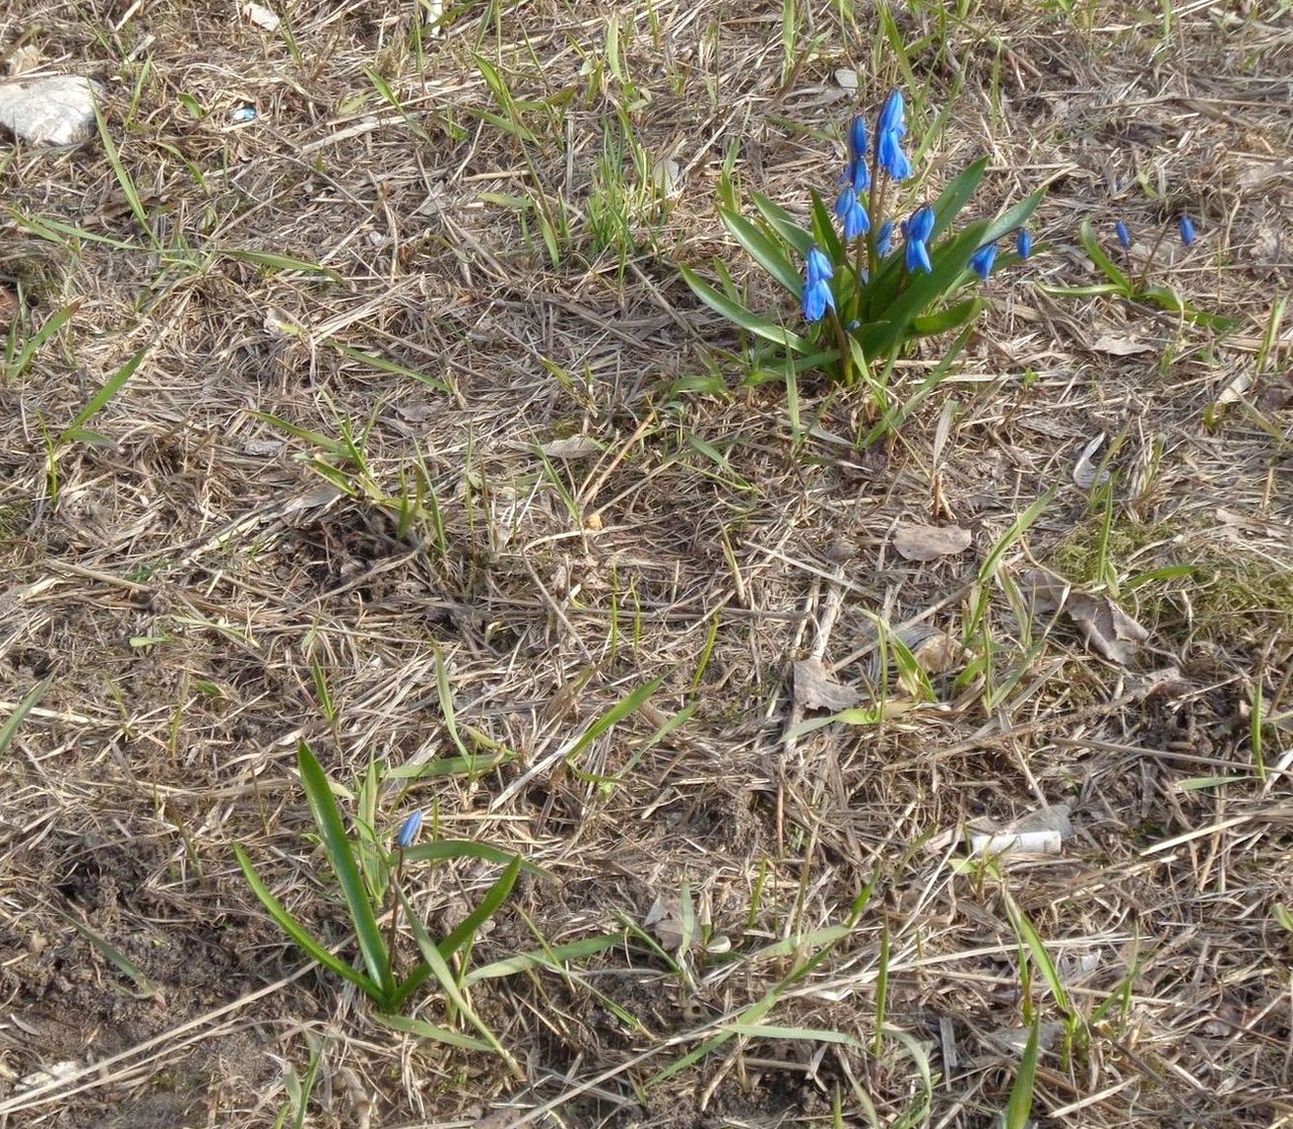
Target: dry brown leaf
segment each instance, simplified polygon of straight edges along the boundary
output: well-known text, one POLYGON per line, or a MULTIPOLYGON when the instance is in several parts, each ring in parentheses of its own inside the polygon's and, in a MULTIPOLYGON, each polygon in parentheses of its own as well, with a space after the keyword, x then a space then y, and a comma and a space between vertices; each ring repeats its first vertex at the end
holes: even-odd
POLYGON ((853 707, 862 700, 862 696, 856 691, 835 681, 818 659, 812 658, 794 662, 794 692, 796 702, 805 709, 825 709, 835 713, 853 707))
POLYGON ((600 453, 602 448, 598 442, 590 436, 582 435, 575 435, 567 438, 554 440, 541 445, 540 450, 547 456, 551 458, 568 459, 577 459, 600 453))
POLYGON ((1110 334, 1102 334, 1091 346, 1093 350, 1115 356, 1126 356, 1155 351, 1156 346, 1126 335, 1110 334))
POLYGON ((1033 606, 1040 611, 1051 611, 1061 607, 1078 628, 1087 644, 1105 659, 1125 665, 1149 636, 1148 630, 1128 616, 1110 597, 1093 595, 1072 589, 1062 578, 1042 570, 1030 570, 1022 576, 1024 593, 1032 598, 1033 606))
POLYGON ((1089 645, 1102 656, 1121 665, 1126 665, 1140 646, 1149 639, 1149 633, 1145 628, 1127 615, 1113 600, 1106 596, 1097 597, 1081 593, 1071 593, 1064 610, 1078 627, 1089 645))
POLYGON ((651 929, 664 948, 672 952, 678 951, 688 940, 681 899, 674 896, 658 896, 643 921, 643 925, 651 929))
POLYGON ((973 542, 970 531, 958 526, 932 526, 920 524, 904 524, 899 527, 893 538, 893 545, 896 552, 906 560, 927 561, 963 552, 973 542))
POLYGON ((1109 471, 1099 472, 1098 461, 1095 457, 1105 440, 1105 434, 1101 433, 1086 445, 1072 471, 1072 479, 1075 485, 1084 490, 1090 489, 1097 481, 1103 483, 1109 479, 1109 471))

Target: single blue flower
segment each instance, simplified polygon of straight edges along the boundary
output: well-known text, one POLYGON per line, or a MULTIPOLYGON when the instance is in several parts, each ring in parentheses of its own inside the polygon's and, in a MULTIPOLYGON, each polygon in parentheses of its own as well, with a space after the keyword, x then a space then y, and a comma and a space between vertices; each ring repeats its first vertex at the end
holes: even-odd
POLYGON ((846 185, 837 196, 833 209, 837 217, 843 221, 852 205, 852 201, 856 201, 857 197, 851 186, 846 185))
POLYGON ((1182 241, 1187 247, 1191 246, 1196 242, 1197 236, 1194 225, 1188 215, 1182 215, 1179 220, 1179 230, 1182 241))
POLYGON ((865 160, 868 148, 868 143, 866 123, 863 117, 859 115, 854 117, 851 124, 848 138, 850 158, 851 161, 865 160))
POLYGON ((852 159, 846 171, 846 175, 854 191, 859 194, 865 191, 870 187, 871 179, 869 166, 865 156, 859 156, 852 159))
POLYGON ((1120 219, 1115 223, 1115 230, 1119 244, 1124 251, 1129 250, 1132 242, 1131 236, 1128 228, 1125 222, 1120 219))
POLYGON ((850 240, 858 237, 869 231, 871 225, 869 215, 857 195, 849 191, 850 203, 842 217, 843 221, 843 234, 845 239, 850 240))
POLYGON ((1021 228, 1017 234, 1016 245, 1016 250, 1018 255, 1021 260, 1026 260, 1030 257, 1033 247, 1033 238, 1030 232, 1025 228, 1021 228))
POLYGON ((828 281, 833 275, 833 267, 828 257, 821 252, 816 246, 809 248, 806 265, 806 276, 802 299, 802 307, 805 319, 811 322, 820 320, 824 315, 827 308, 835 309, 835 300, 828 281))
POLYGON ((987 281, 991 273, 998 251, 997 245, 992 242, 979 248, 970 258, 970 265, 983 281, 987 281))
POLYGON ((401 827, 396 840, 399 849, 404 850, 411 846, 415 840, 422 826, 423 816, 421 810, 413 810, 405 820, 401 827))
POLYGON ((927 241, 932 233, 935 220, 935 213, 929 205, 923 205, 910 217, 904 229, 905 236, 910 240, 921 242, 927 241))
POLYGON ((919 208, 904 225, 906 264, 908 270, 912 272, 920 270, 932 273, 932 266, 927 245, 927 241, 932 233, 935 220, 934 211, 926 205, 919 208))
POLYGON ((891 251, 894 220, 886 220, 881 226, 877 235, 876 246, 878 256, 885 257, 891 251))
POLYGON ((901 134, 891 130, 881 134, 878 139, 877 159, 879 164, 893 180, 900 181, 907 179, 912 173, 912 165, 901 145, 901 134))
POLYGON ((829 258, 815 246, 809 248, 806 263, 806 278, 809 285, 833 278, 834 268, 829 258))
POLYGON ((905 135, 907 128, 905 118, 905 106, 903 96, 900 90, 895 89, 889 95, 882 109, 877 126, 877 139, 888 132, 899 137, 905 135))

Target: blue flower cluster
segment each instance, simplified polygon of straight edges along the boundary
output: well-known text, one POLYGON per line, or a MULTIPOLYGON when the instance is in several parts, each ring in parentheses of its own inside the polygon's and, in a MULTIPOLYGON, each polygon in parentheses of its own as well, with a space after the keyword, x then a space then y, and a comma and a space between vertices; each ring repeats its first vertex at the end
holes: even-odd
MULTIPOLYGON (((889 94, 877 120, 873 146, 863 117, 855 116, 847 134, 847 157, 833 211, 840 222, 845 243, 860 240, 872 230, 872 218, 863 194, 870 192, 870 205, 879 207, 885 181, 901 182, 912 176, 913 167, 902 142, 907 132, 906 109, 902 92, 896 89, 889 94)), ((804 315, 809 322, 822 319, 828 309, 835 311, 835 298, 829 281, 834 277, 834 263, 814 245, 807 254, 802 306, 804 315)), ((921 205, 909 218, 898 225, 904 239, 904 263, 909 273, 934 271, 929 245, 937 218, 930 205, 921 205)), ((874 236, 874 252, 880 259, 890 255, 896 223, 890 219, 883 221, 874 236)), ((971 261, 971 267, 985 282, 991 273, 997 253, 995 244, 980 248, 971 261)), ((1015 244, 1020 259, 1027 259, 1032 252, 1032 236, 1021 228, 1015 244)), ((858 243, 859 273, 864 282, 866 275, 861 266, 862 244, 858 243)))

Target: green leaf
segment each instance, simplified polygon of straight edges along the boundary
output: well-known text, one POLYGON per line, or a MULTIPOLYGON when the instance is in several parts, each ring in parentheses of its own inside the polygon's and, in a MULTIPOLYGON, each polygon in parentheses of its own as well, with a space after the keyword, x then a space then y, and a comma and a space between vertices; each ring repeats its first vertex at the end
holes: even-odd
POLYGON ((1034 1019, 1021 1059, 1019 1070, 1012 1088, 1003 1120, 1004 1129, 1027 1129, 1032 1110, 1036 1070, 1039 1053, 1040 1020, 1034 1019))
POLYGON ((398 892, 416 942, 425 964, 435 976, 446 996, 453 1005, 476 1029, 484 1039, 488 1048, 503 1057, 515 1073, 519 1074, 518 1067, 489 1028, 479 1019, 461 990, 457 979, 437 946, 430 937, 421 921, 414 912, 403 892, 398 892))
POLYGON ((1125 272, 1116 264, 1104 250, 1094 233, 1089 217, 1083 219, 1079 229, 1079 240, 1087 254, 1099 270, 1107 276, 1121 294, 1127 297, 1133 296, 1134 288, 1125 272))
POLYGON ((987 158, 981 158, 968 166, 948 184, 934 205, 935 221, 931 239, 935 239, 948 229, 978 188, 988 164, 987 158))
POLYGON ((814 239, 811 233, 800 224, 792 214, 763 195, 755 193, 750 197, 756 208, 764 219, 802 258, 806 258, 808 251, 813 245, 814 239))
POLYGON ((365 364, 379 371, 410 378, 438 391, 447 392, 448 388, 442 381, 418 370, 410 368, 382 355, 371 353, 345 345, 338 345, 340 352, 349 359, 365 364))
POLYGON ((320 830, 324 847, 343 894, 369 976, 379 986, 383 995, 389 996, 394 988, 390 959, 366 888, 363 883, 342 818, 325 773, 306 742, 302 740, 298 746, 298 767, 311 811, 320 830))
POLYGON ((310 274, 320 275, 334 281, 341 281, 341 276, 335 271, 320 264, 280 253, 248 249, 221 248, 218 253, 226 258, 242 261, 272 271, 292 270, 310 274))
POLYGON ((50 676, 32 688, 18 704, 14 711, 0 728, 0 756, 7 751, 27 715, 35 708, 53 681, 54 677, 50 676))
POLYGON ((564 761, 570 765, 592 741, 638 709, 659 689, 664 679, 663 675, 639 687, 617 703, 609 710, 592 723, 584 733, 574 740, 564 754, 564 761))
POLYGON ((680 266, 680 273, 696 295, 707 305, 735 324, 751 333, 798 353, 808 352, 813 346, 807 340, 790 331, 777 326, 720 293, 685 266, 680 266))
POLYGON ((152 346, 142 346, 116 371, 79 411, 59 437, 59 443, 68 442, 73 434, 79 432, 82 426, 106 406, 137 370, 152 346))
POLYGON ((496 880, 477 907, 436 946, 447 960, 467 943, 473 940, 480 927, 498 910, 509 895, 521 870, 522 862, 520 856, 515 856, 501 876, 496 880))
POLYGON ((377 1021, 394 1030, 464 1049, 487 1053, 493 1052, 494 1048, 489 1043, 449 1028, 433 1024, 423 1020, 394 1014, 377 1013, 373 1016, 377 1021))
MULTIPOLYGON (((461 840, 438 840, 416 845, 405 850, 403 854, 406 863, 454 858, 470 857, 505 865, 510 864, 515 856, 511 853, 484 843, 461 840)), ((553 876, 541 866, 522 861, 522 870, 529 874, 549 878, 553 876)))
POLYGON ((719 213, 725 225, 750 256, 798 300, 802 296, 803 282, 798 271, 784 250, 763 232, 739 214, 720 208, 719 213))
POLYGON ((937 313, 915 317, 912 322, 912 329, 915 333, 923 335, 937 334, 956 328, 960 328, 975 318, 984 305, 983 299, 977 296, 945 308, 937 313))
POLYGON ((255 870, 248 856, 241 846, 234 845, 235 854, 249 885, 276 923, 315 961, 358 986, 367 994, 375 999, 381 999, 383 993, 375 982, 340 959, 311 935, 283 906, 264 884, 255 870))
POLYGON ((483 980, 505 977, 537 968, 558 972, 562 963, 569 960, 593 955, 624 943, 625 931, 620 931, 519 954, 474 969, 465 976, 463 982, 467 987, 483 980))

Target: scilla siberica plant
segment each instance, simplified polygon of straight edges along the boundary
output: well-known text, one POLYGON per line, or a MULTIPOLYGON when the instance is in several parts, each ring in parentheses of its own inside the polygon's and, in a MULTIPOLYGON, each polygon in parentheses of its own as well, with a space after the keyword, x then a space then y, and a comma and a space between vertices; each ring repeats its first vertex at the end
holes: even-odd
POLYGON ((753 221, 740 214, 734 189, 725 175, 721 188, 720 217, 744 250, 797 300, 809 331, 795 332, 743 306, 725 271, 722 292, 684 267, 685 280, 706 304, 758 338, 773 344, 772 357, 761 355, 761 367, 799 372, 820 368, 848 384, 861 378, 882 391, 871 375, 872 362, 892 360, 912 339, 964 327, 976 317, 984 302, 978 293, 961 297, 962 291, 988 278, 998 260, 997 243, 1014 231, 1017 236, 1012 262, 1031 254, 1032 240, 1023 227, 1041 200, 1040 191, 1017 203, 995 219, 976 218, 958 228, 954 226, 984 176, 988 160, 977 160, 953 179, 933 204, 901 199, 900 189, 915 173, 904 143, 907 126, 903 94, 892 91, 876 120, 873 138, 863 117, 854 118, 848 131, 846 164, 830 211, 814 190, 807 227, 788 211, 757 192, 751 198, 759 216, 753 221), (890 217, 903 204, 911 210, 904 220, 890 217))

